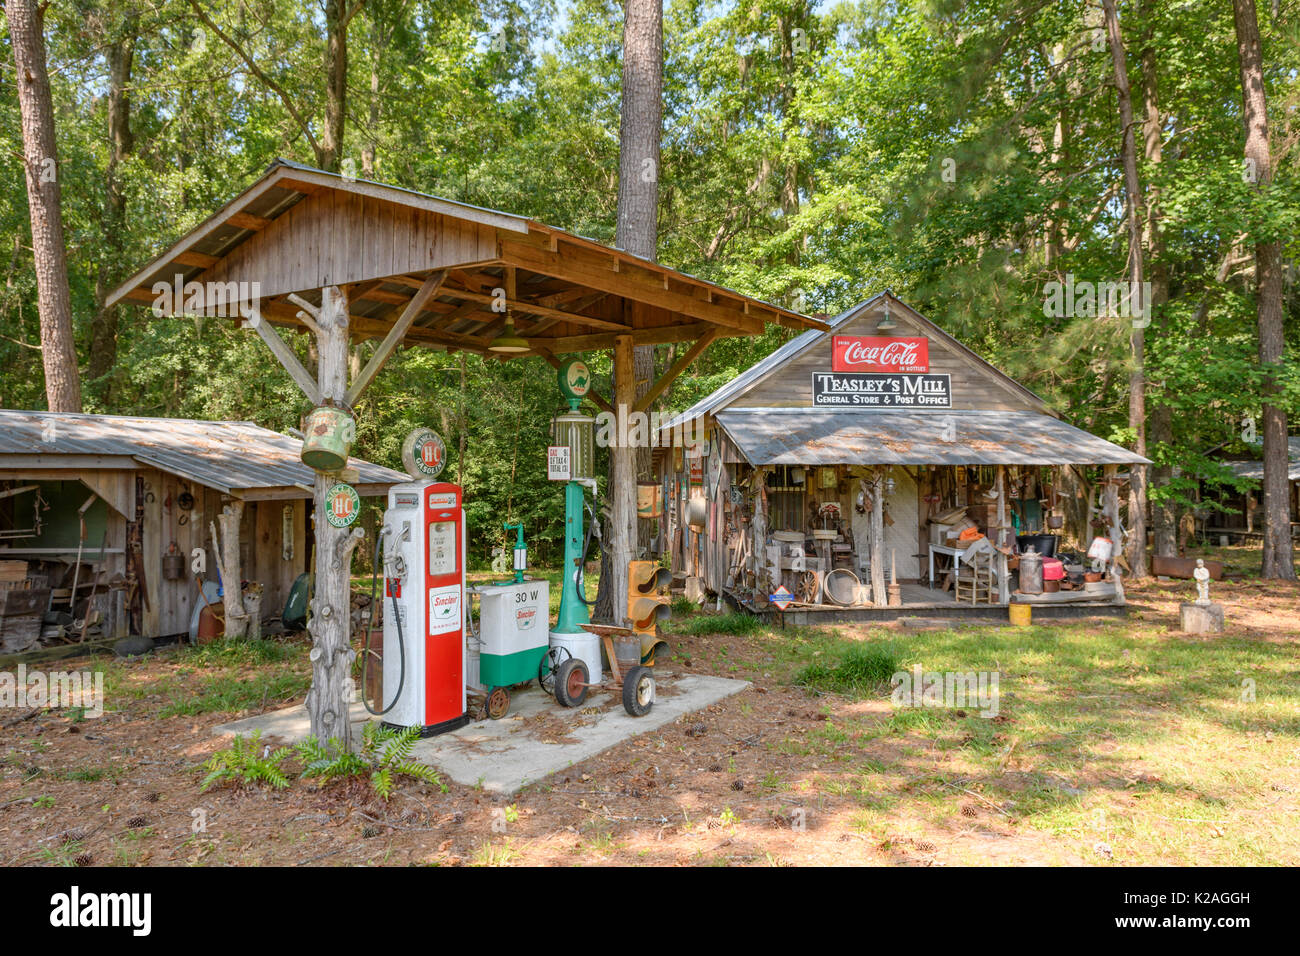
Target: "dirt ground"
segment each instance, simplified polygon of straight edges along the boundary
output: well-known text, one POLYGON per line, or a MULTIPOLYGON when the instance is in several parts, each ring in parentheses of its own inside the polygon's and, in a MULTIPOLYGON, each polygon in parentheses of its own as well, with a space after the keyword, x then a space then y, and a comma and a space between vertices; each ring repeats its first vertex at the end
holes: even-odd
POLYGON ((1214 596, 1228 607, 1229 633, 1219 640, 1178 634, 1177 604, 1195 593, 1190 582, 1153 583, 1131 590, 1132 614, 1127 623, 1075 622, 1036 633, 1038 644, 1088 639, 1079 667, 1056 674, 1034 664, 1052 648, 1013 646, 1006 627, 922 636, 899 624, 716 635, 692 621, 694 633, 670 635, 673 651, 660 673, 711 673, 752 681, 752 688, 502 799, 472 788, 403 782, 386 803, 364 781, 321 785, 299 779, 287 790, 225 786, 200 793, 201 764, 223 744, 210 731, 217 724, 301 699, 308 671, 302 642, 275 661, 198 658, 193 649, 172 648, 135 661, 64 661, 51 669, 105 668, 110 710, 97 720, 51 711, 0 711, 0 865, 410 865, 876 865, 1299 862, 1300 692, 1287 678, 1286 661, 1300 649, 1300 588, 1242 579, 1214 586, 1214 596), (986 721, 960 710, 901 719, 886 687, 836 694, 798 683, 802 668, 852 641, 942 655, 940 641, 989 642, 1012 690, 998 717, 986 721), (1193 695, 1202 661, 1230 653, 1228 676, 1258 666, 1262 685, 1279 687, 1263 710, 1228 713, 1193 695), (1208 775, 1225 747, 1240 755, 1242 769, 1232 780, 1208 775), (224 710, 220 673, 238 689, 224 710), (1114 676, 1097 689, 1088 684, 1092 670, 1114 676))

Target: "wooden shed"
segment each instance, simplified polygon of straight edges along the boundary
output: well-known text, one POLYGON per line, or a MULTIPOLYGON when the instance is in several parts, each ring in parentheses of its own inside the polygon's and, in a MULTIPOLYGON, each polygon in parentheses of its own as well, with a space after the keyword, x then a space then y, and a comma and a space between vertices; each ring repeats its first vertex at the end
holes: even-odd
MULTIPOLYGON (((211 529, 226 500, 245 501, 240 532, 242 578, 263 585, 263 617, 278 617, 295 578, 309 568, 312 537, 309 515, 314 473, 298 459, 301 440, 249 423, 0 410, 0 573, 9 579, 0 588, 50 590, 47 606, 81 616, 92 591, 111 620, 108 630, 156 637, 187 633, 198 601, 200 585, 190 568, 194 548, 205 549, 207 582, 217 579, 211 529)), ((355 486, 361 497, 383 495, 392 484, 409 479, 403 473, 354 458, 355 486)), ((25 649, 17 637, 0 648, 8 652, 25 649)))
POLYGON ((656 458, 665 514, 665 543, 675 571, 701 588, 755 609, 767 609, 771 593, 784 586, 803 608, 832 610, 1006 605, 1014 600, 1050 605, 1123 604, 1118 555, 1106 564, 1104 581, 1083 581, 1088 569, 1075 566, 1061 589, 1045 594, 1018 594, 1016 572, 1023 535, 1045 534, 1042 545, 1051 549, 1064 542, 1048 526, 1060 511, 1058 469, 1073 465, 1076 476, 1094 465, 1090 514, 1100 533, 1121 541, 1118 467, 1146 461, 1143 457, 1068 424, 1040 398, 995 368, 887 291, 830 320, 830 330, 805 332, 664 425, 656 458))

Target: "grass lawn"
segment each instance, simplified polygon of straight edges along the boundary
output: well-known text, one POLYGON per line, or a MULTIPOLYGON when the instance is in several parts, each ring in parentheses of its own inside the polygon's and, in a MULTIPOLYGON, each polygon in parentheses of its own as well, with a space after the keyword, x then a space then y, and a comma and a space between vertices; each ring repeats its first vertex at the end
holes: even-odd
MULTIPOLYGON (((310 682, 309 646, 302 638, 167 649, 142 660, 86 659, 57 666, 104 670, 108 712, 94 721, 74 712, 37 711, 0 722, 0 864, 289 863, 740 865, 827 864, 1285 864, 1300 864, 1300 589, 1241 576, 1212 590, 1228 610, 1228 633, 1206 639, 1178 632, 1177 603, 1192 593, 1188 581, 1132 588, 1130 618, 1019 628, 994 625, 918 630, 897 624, 771 629, 744 615, 676 612, 664 629, 672 650, 656 666, 665 694, 682 675, 711 674, 747 680, 750 688, 501 799, 472 787, 437 786, 402 778, 387 802, 358 785, 297 780, 287 789, 225 786, 201 792, 202 764, 222 745, 210 732, 219 723, 301 701, 310 682), (891 700, 890 676, 918 665, 926 672, 997 673, 997 705, 908 707, 891 700)), ((559 598, 558 575, 552 573, 552 612, 559 598)))

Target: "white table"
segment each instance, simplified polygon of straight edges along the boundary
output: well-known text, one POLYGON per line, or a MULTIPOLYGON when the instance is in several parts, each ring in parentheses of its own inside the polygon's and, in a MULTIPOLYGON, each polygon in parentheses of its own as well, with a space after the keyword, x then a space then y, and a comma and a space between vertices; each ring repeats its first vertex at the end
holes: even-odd
POLYGON ((959 572, 962 557, 968 548, 929 544, 929 587, 934 590, 935 584, 934 557, 937 554, 953 557, 953 569, 954 574, 959 572))

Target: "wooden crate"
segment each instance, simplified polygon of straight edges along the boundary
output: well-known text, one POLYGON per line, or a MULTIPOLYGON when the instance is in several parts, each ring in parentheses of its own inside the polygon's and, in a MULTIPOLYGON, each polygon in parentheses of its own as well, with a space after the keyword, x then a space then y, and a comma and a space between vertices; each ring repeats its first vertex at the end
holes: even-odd
POLYGON ((0 652, 14 653, 26 650, 39 641, 42 626, 42 618, 49 605, 51 590, 47 588, 8 588, 0 591, 0 652))

